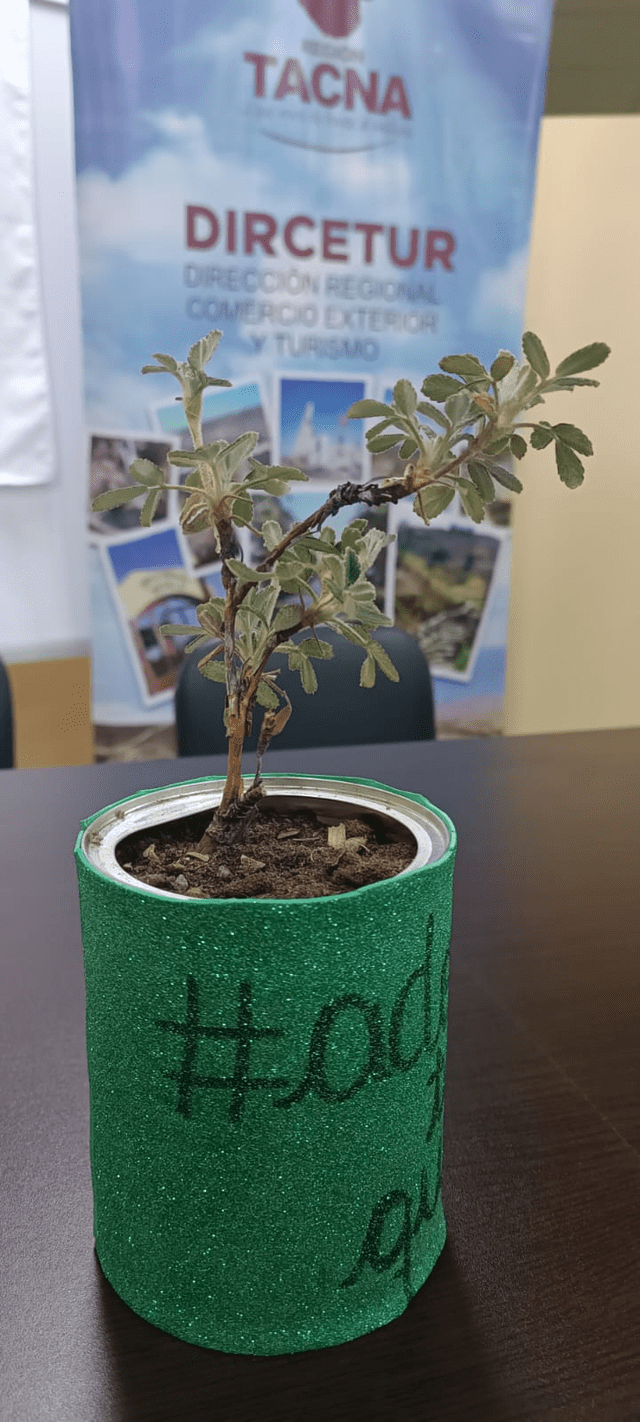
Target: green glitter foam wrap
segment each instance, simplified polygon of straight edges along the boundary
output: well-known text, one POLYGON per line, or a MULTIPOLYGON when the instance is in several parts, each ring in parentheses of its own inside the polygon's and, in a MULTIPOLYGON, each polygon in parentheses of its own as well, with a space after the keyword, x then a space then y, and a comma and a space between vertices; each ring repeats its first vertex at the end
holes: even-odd
MULTIPOLYGON (((90 865, 78 841, 76 848, 85 961, 95 1243, 102 1270, 118 1294, 137 1313, 163 1330, 199 1345, 234 1353, 277 1354, 334 1345, 353 1339, 397 1317, 429 1275, 444 1245, 446 1230, 440 1192, 449 948, 456 835, 452 823, 439 811, 451 839, 443 858, 428 866, 342 895, 306 900, 173 900, 118 883, 90 865)), ((405 797, 433 810, 422 796, 405 797)))

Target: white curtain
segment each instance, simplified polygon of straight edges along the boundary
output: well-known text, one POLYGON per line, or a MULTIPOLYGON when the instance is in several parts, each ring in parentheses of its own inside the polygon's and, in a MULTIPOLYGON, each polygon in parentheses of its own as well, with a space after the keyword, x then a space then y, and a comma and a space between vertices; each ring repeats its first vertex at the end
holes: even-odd
POLYGON ((52 479, 55 466, 54 433, 42 318, 33 180, 30 87, 29 0, 0 0, 0 484, 17 485, 42 484, 52 479))

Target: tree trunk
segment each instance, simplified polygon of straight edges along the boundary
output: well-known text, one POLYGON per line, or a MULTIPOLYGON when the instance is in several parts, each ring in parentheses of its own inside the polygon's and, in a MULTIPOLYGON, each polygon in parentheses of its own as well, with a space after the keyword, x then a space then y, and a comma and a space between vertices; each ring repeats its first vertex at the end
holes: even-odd
POLYGON ((241 771, 243 749, 246 733, 247 708, 241 699, 237 713, 233 716, 229 712, 227 775, 222 799, 219 809, 219 815, 223 816, 240 801, 244 788, 241 771))

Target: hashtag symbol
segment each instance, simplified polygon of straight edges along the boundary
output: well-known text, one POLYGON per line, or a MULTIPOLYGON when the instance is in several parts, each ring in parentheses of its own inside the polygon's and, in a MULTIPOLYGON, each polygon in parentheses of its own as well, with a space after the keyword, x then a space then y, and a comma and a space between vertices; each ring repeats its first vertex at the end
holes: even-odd
POLYGON ((184 1040, 183 1058, 179 1069, 165 1072, 164 1078, 178 1082, 177 1112, 187 1119, 191 1118, 194 1088, 230 1089, 229 1120, 236 1123, 242 1118, 249 1091, 260 1088, 275 1089, 289 1086, 288 1079, 276 1077, 251 1077, 249 1073, 251 1050, 254 1043, 266 1039, 279 1039, 285 1034, 282 1029, 254 1026, 251 983, 245 980, 239 984, 237 1021, 234 1027, 211 1027, 201 1025, 198 982, 190 975, 187 980, 187 1001, 186 1022, 158 1019, 156 1025, 162 1030, 182 1036, 184 1040), (218 1041, 235 1041, 236 1047, 233 1074, 225 1076, 202 1075, 195 1070, 199 1047, 203 1038, 218 1041))

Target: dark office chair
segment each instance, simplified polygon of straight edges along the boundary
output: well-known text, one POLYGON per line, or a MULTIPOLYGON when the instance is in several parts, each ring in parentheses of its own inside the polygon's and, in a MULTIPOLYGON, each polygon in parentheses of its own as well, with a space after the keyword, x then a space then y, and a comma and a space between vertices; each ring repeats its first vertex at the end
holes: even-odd
POLYGON ((5 668, 0 660, 0 769, 12 768, 14 763, 13 748, 13 722, 11 692, 8 676, 5 668))
MULTIPOLYGON (((386 650, 400 675, 399 683, 390 682, 378 668, 375 689, 360 688, 359 677, 364 653, 331 629, 319 628, 318 636, 333 645, 333 659, 313 662, 318 678, 318 691, 311 696, 302 690, 298 672, 289 671, 286 656, 272 658, 271 667, 282 665, 279 682, 291 700, 293 712, 282 733, 271 743, 277 749, 433 739, 435 735, 432 685, 428 665, 414 638, 396 627, 379 629, 373 634, 386 650)), ((198 670, 197 663, 204 651, 186 656, 176 689, 175 700, 179 756, 226 754, 227 745, 223 722, 224 685, 207 681, 198 670)), ((261 717, 260 707, 246 749, 255 750, 261 717)))

